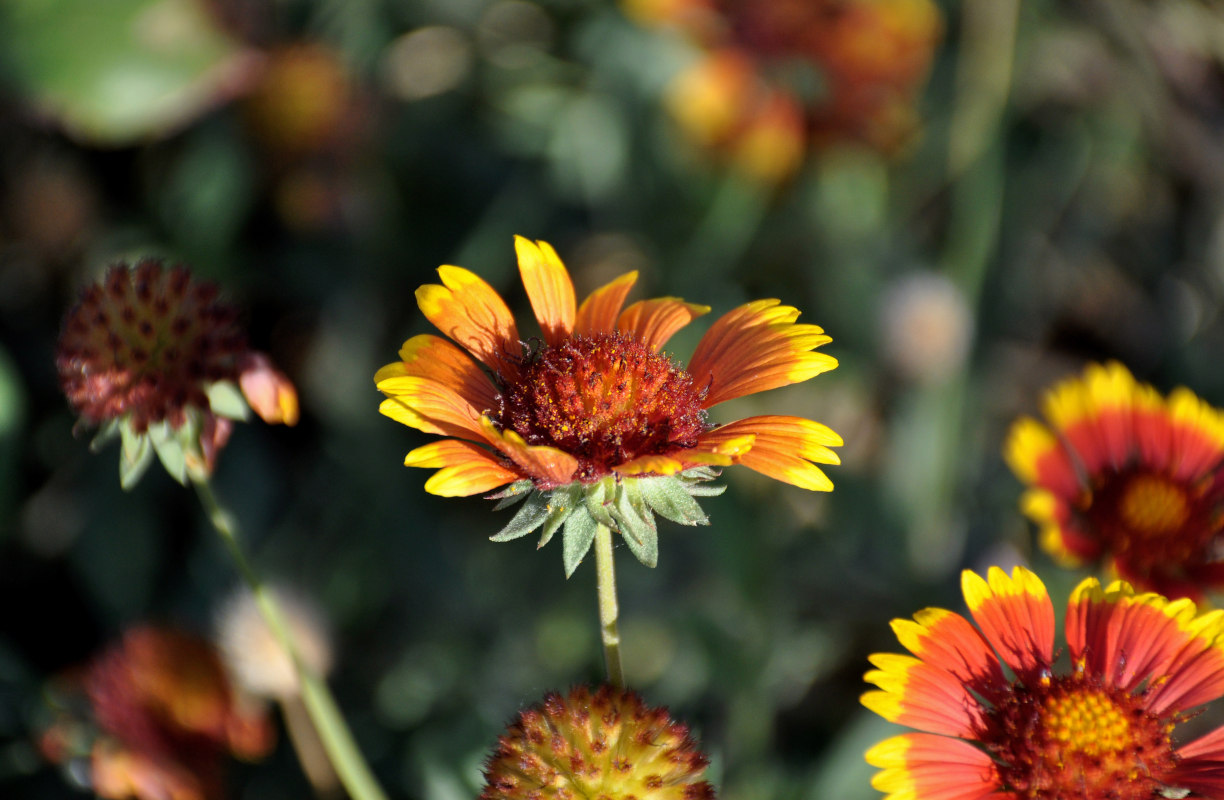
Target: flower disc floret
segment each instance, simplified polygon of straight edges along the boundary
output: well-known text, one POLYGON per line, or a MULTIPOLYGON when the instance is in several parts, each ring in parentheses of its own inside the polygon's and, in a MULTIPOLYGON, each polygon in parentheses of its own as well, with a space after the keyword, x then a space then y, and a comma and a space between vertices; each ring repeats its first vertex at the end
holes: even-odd
POLYGON ((867 752, 868 763, 881 768, 872 783, 892 800, 979 800, 989 797, 1023 800, 1133 800, 1224 796, 1224 727, 1182 744, 1175 736, 1177 726, 1202 705, 1224 695, 1224 617, 1218 612, 1198 613, 1192 601, 1138 593, 1121 580, 1102 588, 1095 578, 1086 579, 1072 593, 1066 613, 1066 645, 1072 668, 1064 673, 1054 667, 1054 613, 1046 588, 1034 574, 1018 566, 1010 576, 994 567, 985 579, 969 571, 963 574, 964 595, 976 626, 960 615, 941 609, 925 609, 909 620, 894 620, 893 629, 912 655, 875 654, 865 680, 879 688, 863 695, 862 703, 887 719, 920 730, 883 741, 867 752))
POLYGON ((1182 388, 1164 398, 1150 386, 1139 384, 1121 364, 1087 366, 1082 376, 1060 382, 1045 397, 1045 413, 1050 426, 1026 416, 1013 425, 1004 451, 1015 474, 1029 487, 1021 503, 1026 514, 1041 526, 1041 545, 1059 559, 1071 565, 1103 560, 1122 577, 1140 587, 1171 595, 1201 599, 1205 591, 1224 587, 1224 563, 1219 556, 1224 539, 1224 414, 1182 388))

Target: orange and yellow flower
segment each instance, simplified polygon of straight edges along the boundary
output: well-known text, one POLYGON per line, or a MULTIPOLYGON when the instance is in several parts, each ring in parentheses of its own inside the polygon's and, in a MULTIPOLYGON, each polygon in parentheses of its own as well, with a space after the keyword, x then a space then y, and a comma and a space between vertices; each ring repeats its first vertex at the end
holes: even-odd
POLYGON ((759 300, 736 308, 715 322, 699 343, 686 369, 676 365, 661 349, 675 332, 709 309, 670 296, 623 305, 637 274, 625 274, 577 302, 568 272, 551 246, 517 237, 516 246, 521 277, 543 336, 538 345, 526 344, 507 305, 490 285, 463 267, 440 266, 441 283, 422 286, 416 293, 422 313, 451 340, 424 333, 405 341, 398 360, 381 368, 374 379, 386 397, 379 410, 394 420, 444 438, 409 452, 405 465, 437 469, 424 488, 442 496, 467 496, 511 485, 508 494, 518 495, 530 488, 550 496, 522 512, 550 536, 585 499, 597 521, 624 530, 624 517, 649 518, 648 507, 692 525, 705 521, 688 496, 656 497, 661 484, 638 484, 634 479, 709 478, 711 468, 738 464, 805 489, 828 491, 833 485, 818 465, 839 463, 831 448, 842 440, 823 424, 793 416, 756 416, 717 426, 707 422, 707 410, 724 401, 806 380, 836 366, 836 359, 813 350, 831 340, 819 326, 796 323, 800 311, 774 300, 759 300))
POLYGON ((913 655, 875 654, 865 679, 879 688, 863 695, 862 703, 883 717, 921 731, 889 738, 867 751, 867 761, 880 769, 871 782, 891 800, 1067 800, 1149 800, 1153 798, 1224 797, 1224 727, 1184 744, 1174 737, 1177 724, 1191 716, 1195 708, 1224 695, 1224 612, 1198 613, 1192 601, 1138 593, 1121 580, 1103 588, 1095 578, 1086 579, 1070 594, 1064 628, 1071 669, 1054 670, 1054 609, 1045 587, 1034 573, 1018 566, 1010 576, 995 566, 985 579, 967 570, 962 577, 963 594, 977 627, 955 612, 932 608, 891 624, 901 643, 913 655))
POLYGON ((646 26, 668 25, 685 33, 699 49, 699 57, 671 83, 665 102, 682 129, 697 142, 723 153, 746 174, 765 181, 783 180, 797 171, 807 150, 847 141, 862 143, 890 155, 910 141, 920 125, 914 103, 928 72, 943 27, 939 9, 929 0, 782 0, 754 3, 723 0, 622 0, 626 13, 646 26))
POLYGON ((1224 525, 1224 414, 1182 387, 1163 398, 1152 386, 1138 383, 1122 364, 1090 365, 1081 376, 1058 383, 1045 397, 1044 412, 1051 426, 1025 416, 1013 425, 1005 447, 1006 458, 1019 479, 1029 486, 1022 499, 1023 511, 1039 525, 1042 547, 1070 566, 1104 558, 1112 570, 1137 586, 1171 596, 1202 599, 1204 591, 1224 586, 1224 561, 1220 557, 1224 525))

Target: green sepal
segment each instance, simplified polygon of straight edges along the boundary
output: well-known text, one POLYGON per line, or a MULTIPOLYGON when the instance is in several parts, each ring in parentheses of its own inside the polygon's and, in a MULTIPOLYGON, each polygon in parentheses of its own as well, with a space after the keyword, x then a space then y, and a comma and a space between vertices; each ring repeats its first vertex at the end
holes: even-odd
POLYGON ((521 480, 510 484, 501 491, 487 496, 487 499, 494 499, 499 500, 493 511, 499 511, 525 499, 533 488, 533 483, 529 480, 521 480))
POLYGON ((198 439, 198 427, 187 422, 178 429, 172 429, 167 421, 164 420, 149 426, 148 436, 159 459, 169 475, 182 485, 186 485, 187 477, 187 465, 183 441, 194 434, 198 439))
POLYGON ((250 408, 239 387, 231 381, 224 380, 211 383, 206 389, 206 393, 212 413, 238 421, 248 421, 250 414, 250 408))
POLYGON ((595 521, 606 526, 615 531, 617 527, 608 507, 614 502, 616 481, 614 477, 607 477, 587 487, 585 491, 585 500, 587 511, 595 521))
POLYGON ((120 436, 121 430, 121 424, 119 419, 112 418, 104 422, 91 441, 89 447, 90 452, 94 454, 101 452, 111 441, 120 436))
POLYGON ((670 477, 643 478, 639 481, 643 499, 655 512, 672 521, 686 525, 705 525, 709 523, 708 517, 693 498, 684 482, 680 478, 670 477))
POLYGON ((499 542, 511 541, 526 535, 544 523, 550 512, 547 495, 539 492, 531 492, 527 498, 524 504, 502 530, 490 537, 490 541, 499 542))
POLYGON ((646 566, 652 568, 658 564, 658 540, 657 529, 650 511, 641 501, 639 481, 625 481, 618 488, 614 510, 620 534, 633 554, 646 566))
POLYGON ((125 420, 120 426, 121 442, 120 462, 119 466, 121 487, 125 490, 130 490, 135 487, 149 467, 152 461, 154 453, 147 434, 138 434, 133 431, 129 421, 125 420))
POLYGON ((551 539, 555 533, 574 511, 578 509, 582 498, 583 490, 581 484, 571 484, 552 491, 549 496, 549 513, 544 523, 541 537, 537 545, 537 549, 544 547, 551 539))
POLYGON ((565 522, 562 535, 563 559, 566 579, 570 577, 590 549, 599 523, 584 509, 578 509, 569 514, 565 522))

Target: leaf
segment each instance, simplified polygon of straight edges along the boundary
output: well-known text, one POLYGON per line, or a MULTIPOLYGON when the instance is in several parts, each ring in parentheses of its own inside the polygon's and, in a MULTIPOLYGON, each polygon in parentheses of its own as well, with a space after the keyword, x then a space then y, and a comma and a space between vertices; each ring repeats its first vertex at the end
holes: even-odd
POLYGON ((206 392, 211 410, 218 415, 239 421, 248 421, 250 414, 250 409, 239 387, 231 381, 218 381, 208 386, 206 392))
POLYGON ((521 480, 511 484, 499 492, 489 495, 485 499, 495 499, 499 500, 493 511, 499 511, 525 499, 533 486, 531 480, 521 480))
POLYGON ((121 426, 122 444, 119 464, 121 487, 125 490, 130 490, 137 484, 152 462, 153 450, 147 435, 134 433, 129 425, 125 424, 121 426))
POLYGON ((549 503, 551 509, 543 527, 541 537, 537 545, 537 549, 544 547, 551 539, 555 533, 574 511, 578 508, 582 498, 583 490, 580 484, 572 484, 555 490, 550 494, 549 503))
POLYGON ((490 537, 490 541, 499 542, 510 541, 524 536, 542 524, 549 514, 549 510, 546 495, 539 492, 532 492, 527 498, 524 504, 502 530, 490 537))
POLYGON ((177 429, 171 429, 166 421, 149 426, 148 434, 154 449, 167 472, 182 485, 186 485, 187 471, 184 442, 189 441, 194 436, 198 437, 196 426, 184 425, 177 429))
POLYGON ((565 523, 562 536, 563 540, 563 560, 566 578, 570 577, 590 549, 599 523, 583 509, 578 509, 571 513, 565 523))
POLYGON ((645 566, 653 568, 657 565, 658 555, 658 544, 657 529, 648 508, 643 507, 645 516, 635 508, 630 495, 638 490, 634 488, 618 492, 615 512, 622 537, 631 551, 645 566))
POLYGON ((655 511, 665 518, 684 525, 708 525, 708 518, 680 480, 673 477, 640 478, 642 496, 646 503, 655 511))

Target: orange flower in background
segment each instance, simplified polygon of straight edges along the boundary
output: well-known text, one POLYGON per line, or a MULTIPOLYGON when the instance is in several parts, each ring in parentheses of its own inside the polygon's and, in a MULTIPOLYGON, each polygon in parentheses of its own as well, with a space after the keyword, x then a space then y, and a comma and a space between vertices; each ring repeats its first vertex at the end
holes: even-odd
POLYGON ((647 706, 638 694, 604 685, 593 693, 586 687, 577 687, 564 696, 550 692, 539 706, 523 711, 500 739, 485 768, 486 784, 479 800, 545 800, 551 798, 595 797, 622 800, 710 800, 716 796, 713 786, 702 779, 708 760, 692 739, 686 726, 672 721, 666 708, 647 706))
POLYGON ((1071 662, 1069 671, 1054 670, 1054 609, 1045 587, 1033 572, 1017 567, 1010 578, 995 566, 986 579, 966 570, 962 577, 963 593, 977 628, 957 613, 932 608, 891 624, 900 641, 913 655, 875 654, 865 679, 880 688, 863 695, 863 704, 888 720, 921 730, 885 740, 866 752, 868 762, 881 769, 871 782, 891 800, 976 800, 995 797, 1022 800, 1149 800, 1153 798, 1224 797, 1224 727, 1184 744, 1173 737, 1177 724, 1193 716, 1194 709, 1224 694, 1224 619, 1218 611, 1199 615, 1189 599, 1172 601, 1155 594, 1137 594, 1121 580, 1102 589, 1097 579, 1087 578, 1071 593, 1064 632, 1071 662))
POLYGON ((188 475, 208 475, 230 434, 233 419, 246 419, 251 408, 268 423, 296 424, 298 416, 297 395, 292 383, 263 354, 249 349, 235 309, 220 301, 217 286, 195 280, 184 266, 165 268, 159 261, 146 259, 131 267, 122 263, 111 267, 102 281, 89 286, 65 319, 57 347, 56 362, 63 391, 85 425, 101 427, 95 448, 116 437, 122 437, 121 475, 125 488, 136 484, 156 452, 170 473, 182 482, 188 475))
POLYGON ((747 173, 769 182, 786 178, 799 167, 805 150, 846 141, 860 142, 891 155, 911 141, 920 125, 915 105, 943 28, 939 10, 931 0, 771 0, 767 2, 734 2, 730 0, 624 0, 625 13, 645 25, 667 25, 686 33, 701 51, 697 61, 677 76, 667 94, 667 106, 684 130, 698 142, 721 151, 747 173), (759 143, 763 135, 776 149, 777 156, 767 160, 759 143))
POLYGON ((1137 586, 1171 596, 1201 599, 1204 592, 1224 586, 1224 561, 1220 557, 1224 525, 1224 414, 1181 387, 1164 399, 1152 386, 1137 383, 1125 366, 1115 363, 1088 366, 1082 376, 1065 380, 1049 391, 1043 407, 1050 426, 1026 416, 1012 426, 1004 452, 1016 476, 1029 487, 1022 498, 1023 511, 1039 525, 1041 546, 1063 562, 1075 565, 1104 559, 1112 570, 1137 586))
POLYGON ((579 507, 591 509, 595 521, 619 529, 634 546, 638 520, 645 524, 644 536, 654 535, 648 507, 689 525, 706 521, 691 499, 693 485, 713 477, 709 468, 740 464, 787 483, 813 490, 831 490, 832 484, 817 464, 836 464, 841 439, 824 425, 794 416, 758 416, 722 425, 709 424, 706 410, 728 400, 809 379, 836 366, 836 359, 812 349, 831 341, 819 326, 796 323, 800 312, 771 299, 745 304, 714 322, 684 369, 660 351, 671 335, 709 309, 668 297, 623 304, 637 273, 623 275, 577 303, 568 272, 551 246, 517 237, 519 271, 543 335, 539 344, 525 344, 506 304, 488 284, 466 268, 440 266, 441 285, 425 285, 416 292, 423 314, 455 343, 428 333, 413 337, 401 347, 400 360, 384 366, 374 378, 386 398, 379 409, 383 414, 419 430, 448 437, 409 452, 405 465, 439 469, 426 483, 426 491, 443 496, 467 496, 509 486, 503 497, 535 493, 512 527, 519 536, 545 523, 545 540, 579 507), (514 526, 534 522, 523 531, 514 526))
MULTIPOLYGON (((231 687, 216 651, 206 639, 169 628, 141 627, 127 631, 120 642, 104 652, 86 668, 81 682, 96 734, 88 744, 92 787, 98 796, 112 800, 215 800, 224 796, 224 764, 227 754, 246 759, 260 758, 271 749, 274 730, 262 709, 242 704, 231 687)), ((46 736, 43 741, 56 741, 56 736, 46 736)), ((70 756, 60 748, 57 757, 70 756)), ((59 727, 69 729, 63 719, 59 727)))

